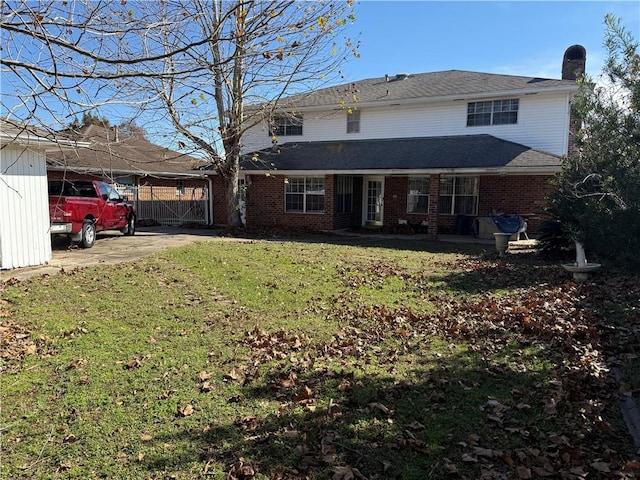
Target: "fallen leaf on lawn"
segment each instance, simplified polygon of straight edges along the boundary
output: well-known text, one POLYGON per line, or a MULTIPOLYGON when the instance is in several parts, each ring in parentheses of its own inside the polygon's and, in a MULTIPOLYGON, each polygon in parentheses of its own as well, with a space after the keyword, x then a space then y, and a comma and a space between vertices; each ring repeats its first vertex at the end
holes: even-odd
POLYGON ((524 466, 519 466, 516 468, 516 472, 518 476, 518 478, 523 479, 531 479, 532 477, 531 470, 528 468, 524 466))
POLYGON ((444 466, 447 473, 452 475, 456 475, 458 474, 458 470, 456 465, 452 463, 445 463, 445 466, 444 466))
POLYGON ((478 462, 477 458, 476 458, 469 454, 465 453, 462 456, 462 461, 465 462, 472 463, 476 463, 478 462))
POLYGON ((227 374, 222 377, 226 380, 243 381, 244 381, 245 375, 243 371, 234 368, 227 374))
POLYGON ((596 461, 596 462, 591 463, 591 467, 600 472, 605 473, 610 473, 610 471, 609 464, 605 462, 600 461, 596 461))
POLYGON ((140 439, 140 440, 144 442, 152 440, 153 437, 151 435, 147 434, 143 434, 139 437, 140 439))
POLYGON ((210 379, 212 375, 212 374, 205 371, 201 371, 198 375, 198 379, 202 382, 203 382, 210 379))
POLYGON ((250 465, 246 465, 244 458, 240 458, 232 467, 228 473, 226 478, 229 480, 241 480, 249 479, 254 477, 256 473, 254 468, 250 465))
POLYGON ((142 362, 140 358, 138 357, 134 357, 127 362, 126 367, 126 368, 130 370, 138 368, 142 366, 142 362))
POLYGON ((30 344, 24 347, 24 354, 27 355, 31 355, 36 353, 37 349, 36 345, 34 344, 30 344))
POLYGON ((390 409, 381 403, 377 402, 373 402, 375 403, 370 403, 369 406, 370 408, 379 410, 385 414, 386 415, 393 415, 394 411, 390 409))
POLYGON ((423 424, 417 421, 414 421, 407 426, 407 427, 412 430, 421 430, 426 428, 423 424))
POLYGON ((178 412, 181 416, 186 417, 191 415, 194 413, 194 409, 192 405, 191 404, 187 404, 183 406, 178 406, 178 412))
POLYGON ((341 467, 333 467, 332 471, 335 473, 332 477, 332 480, 352 480, 356 479, 361 480, 366 480, 366 478, 357 468, 347 467, 349 466, 341 467))
POLYGON ((631 460, 626 463, 626 467, 631 469, 635 471, 640 473, 640 462, 632 460, 631 460))
POLYGON ((209 382, 207 381, 201 384, 200 389, 203 392, 209 392, 213 390, 214 388, 212 384, 209 382))
POLYGON ((294 399, 296 401, 308 400, 308 399, 312 398, 314 393, 312 389, 305 385, 298 392, 294 399))
POLYGON ((497 452, 493 451, 495 450, 479 447, 474 447, 474 452, 476 455, 484 457, 489 458, 496 456, 497 452))

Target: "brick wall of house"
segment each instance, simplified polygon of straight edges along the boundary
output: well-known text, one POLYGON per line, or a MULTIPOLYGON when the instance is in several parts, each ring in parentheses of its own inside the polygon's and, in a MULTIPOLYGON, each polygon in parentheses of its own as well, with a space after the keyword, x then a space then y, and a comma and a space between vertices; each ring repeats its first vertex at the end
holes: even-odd
POLYGON ((85 180, 101 180, 103 176, 97 175, 76 173, 72 171, 53 171, 49 170, 47 173, 47 180, 57 181, 65 179, 70 181, 85 180))
POLYGON ((221 177, 218 175, 211 176, 213 203, 213 225, 223 226, 228 225, 228 218, 226 206, 226 193, 224 184, 221 177))
MULTIPOLYGON (((554 191, 549 181, 551 177, 547 175, 527 176, 506 176, 481 176, 479 182, 479 197, 478 216, 486 216, 491 212, 501 212, 526 216, 528 220, 528 232, 534 234, 541 222, 549 217, 544 212, 547 203, 547 199, 554 191)), ((397 225, 400 220, 407 220, 409 224, 415 226, 426 220, 429 226, 428 230, 429 234, 439 233, 446 234, 452 234, 456 232, 457 215, 438 214, 439 175, 430 175, 430 190, 431 196, 429 214, 407 214, 408 177, 386 177, 385 182, 385 208, 384 212, 385 224, 390 227, 397 225)))
POLYGON ((528 232, 534 234, 542 221, 549 217, 545 213, 545 209, 548 204, 548 197, 554 193, 554 187, 550 184, 551 176, 543 175, 534 175, 530 176, 480 176, 480 192, 478 214, 485 217, 490 212, 499 212, 522 215, 528 218, 528 232))

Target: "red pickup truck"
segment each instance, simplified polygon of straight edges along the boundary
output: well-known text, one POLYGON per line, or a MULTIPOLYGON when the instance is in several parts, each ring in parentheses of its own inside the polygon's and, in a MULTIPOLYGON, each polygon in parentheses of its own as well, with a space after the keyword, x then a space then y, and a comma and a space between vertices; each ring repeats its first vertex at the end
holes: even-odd
POLYGON ((94 244, 97 231, 108 230, 119 230, 126 235, 135 235, 136 217, 133 206, 120 196, 118 192, 106 183, 98 181, 49 181, 49 188, 50 233, 66 235, 83 248, 91 248, 94 244))

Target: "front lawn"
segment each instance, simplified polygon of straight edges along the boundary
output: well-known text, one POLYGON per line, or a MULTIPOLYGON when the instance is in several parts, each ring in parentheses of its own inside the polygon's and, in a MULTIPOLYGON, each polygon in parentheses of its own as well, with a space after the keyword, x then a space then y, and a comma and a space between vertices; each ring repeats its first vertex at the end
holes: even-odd
POLYGON ((283 241, 218 241, 176 249, 129 264, 94 267, 3 286, 1 306, 2 362, 2 478, 212 479, 423 479, 630 478, 639 473, 632 436, 627 432, 617 405, 617 393, 632 395, 640 386, 634 360, 640 337, 640 288, 638 280, 604 268, 591 283, 576 285, 558 265, 548 263, 529 253, 498 259, 490 248, 392 239, 353 239, 325 236, 283 241), (615 365, 629 373, 621 385, 609 369, 615 365))

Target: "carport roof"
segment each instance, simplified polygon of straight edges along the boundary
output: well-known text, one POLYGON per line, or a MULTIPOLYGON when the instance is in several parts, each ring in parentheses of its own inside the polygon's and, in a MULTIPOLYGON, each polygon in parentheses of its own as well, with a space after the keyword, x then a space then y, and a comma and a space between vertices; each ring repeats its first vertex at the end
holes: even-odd
POLYGON ((561 157, 489 135, 479 135, 367 140, 288 143, 244 157, 242 168, 248 171, 325 172, 347 173, 354 172, 392 171, 400 173, 405 172, 460 170, 493 172, 500 171, 554 173, 561 167, 561 157))

